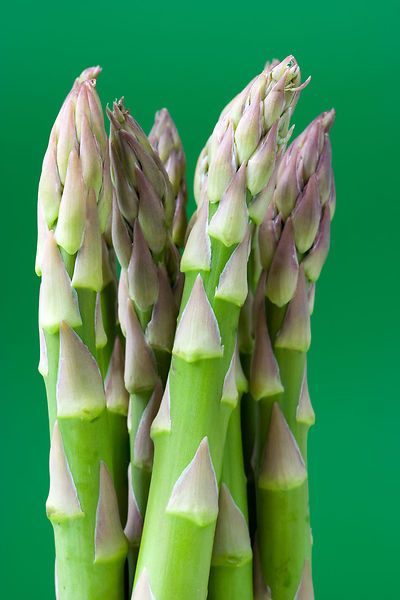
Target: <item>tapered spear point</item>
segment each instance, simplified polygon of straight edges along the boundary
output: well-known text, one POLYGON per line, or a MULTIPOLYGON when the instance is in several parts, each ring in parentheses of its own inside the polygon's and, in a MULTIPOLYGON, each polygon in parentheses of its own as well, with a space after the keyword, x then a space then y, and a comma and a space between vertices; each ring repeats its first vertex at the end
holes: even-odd
POLYGON ((126 416, 128 412, 129 395, 124 384, 124 354, 122 344, 119 336, 116 336, 109 366, 105 382, 105 390, 107 407, 109 411, 126 416))
POLYGON ((72 281, 72 285, 76 288, 86 288, 98 292, 103 288, 102 251, 102 240, 100 228, 96 198, 94 191, 90 190, 86 199, 86 218, 83 242, 77 254, 72 281))
POLYGON ((67 460, 59 427, 57 420, 54 425, 51 442, 50 453, 50 488, 48 497, 46 503, 46 509, 47 515, 52 522, 59 523, 66 520, 84 516, 80 503, 77 492, 67 460))
POLYGON ((131 546, 139 546, 143 527, 143 519, 134 494, 132 483, 131 464, 129 464, 128 469, 128 513, 126 525, 124 531, 126 537, 131 546))
POLYGON ((230 183, 222 196, 217 209, 208 226, 208 232, 210 236, 219 240, 227 247, 240 243, 245 238, 248 226, 248 212, 246 202, 246 166, 244 163, 234 175, 230 183))
POLYGON ((312 579, 311 566, 309 561, 305 561, 302 575, 299 587, 296 593, 294 600, 314 600, 314 591, 312 579))
POLYGON ((274 403, 272 410, 268 439, 264 451, 260 470, 259 483, 260 488, 279 491, 288 490, 300 486, 307 478, 307 471, 297 443, 289 428, 287 423, 278 403, 274 403))
POLYGON ((86 216, 86 202, 87 190, 84 184, 81 163, 77 152, 74 148, 69 155, 65 184, 61 200, 55 234, 56 241, 62 247, 71 255, 75 254, 81 246, 84 232, 86 216))
POLYGON ((72 287, 71 282, 54 238, 53 232, 49 231, 44 246, 42 263, 41 267, 42 273, 42 280, 40 289, 39 310, 39 324, 45 330, 53 333, 58 331, 61 320, 67 323, 72 327, 76 327, 81 326, 82 322, 79 310, 76 291, 72 287))
POLYGON ((244 239, 235 249, 225 266, 223 271, 220 276, 217 289, 216 288, 215 297, 232 303, 240 307, 244 304, 248 293, 247 266, 250 250, 250 233, 248 231, 244 239))
POLYGON ((157 298, 158 292, 158 277, 157 268, 141 229, 137 219, 134 224, 133 235, 133 242, 131 256, 127 271, 127 275, 129 294, 134 303, 140 310, 144 311, 153 306, 157 298))
POLYGON ((174 486, 166 508, 167 513, 176 515, 189 520, 195 523, 200 527, 204 527, 212 523, 217 519, 218 511, 218 489, 216 477, 210 453, 207 436, 201 442, 192 460, 189 464, 183 471, 174 486))
POLYGON ((166 433, 170 433, 171 429, 170 399, 170 393, 169 378, 167 381, 164 392, 158 412, 155 418, 152 423, 151 428, 151 436, 153 440, 158 434, 166 433))
POLYGON ((181 261, 181 267, 182 272, 186 272, 196 270, 209 271, 211 264, 211 244, 207 229, 208 225, 208 213, 209 203, 205 198, 197 210, 196 219, 187 239, 181 261))
POLYGON ((60 352, 56 391, 57 403, 57 417, 62 418, 78 418, 91 420, 99 416, 106 406, 105 394, 101 375, 95 359, 81 339, 65 322, 60 325, 60 352))
POLYGON ((294 295, 296 288, 299 268, 294 239, 293 221, 289 218, 286 222, 275 252, 268 275, 266 287, 266 295, 271 301, 278 306, 282 306, 288 303, 294 295))
POLYGON ((319 277, 328 254, 330 245, 330 221, 331 219, 329 206, 325 206, 318 233, 314 244, 307 255, 304 257, 303 264, 305 273, 310 281, 315 282, 319 277))
POLYGON ((102 563, 112 561, 119 557, 122 559, 126 554, 128 550, 128 543, 121 526, 117 498, 112 479, 108 469, 105 463, 101 460, 100 467, 99 496, 96 514, 95 537, 95 552, 94 563, 102 563))
POLYGON ((156 599, 152 592, 149 579, 149 576, 146 568, 144 568, 141 573, 134 588, 133 593, 131 600, 156 600, 156 599))
POLYGON ((275 347, 284 348, 303 352, 307 352, 310 346, 311 340, 311 336, 310 315, 306 283, 303 267, 301 264, 297 281, 297 287, 293 297, 290 301, 287 307, 286 312, 281 328, 276 337, 275 342, 275 347))
POLYGON ((305 367, 299 400, 296 411, 296 418, 297 422, 301 423, 310 427, 315 423, 315 414, 311 402, 308 385, 307 376, 307 367, 305 367))
POLYGON ((236 356, 234 351, 227 373, 224 380, 222 393, 221 402, 235 408, 237 404, 239 397, 239 392, 236 379, 236 356))
POLYGON ((235 502, 226 484, 222 482, 219 498, 219 509, 214 541, 212 560, 212 566, 231 564, 239 566, 251 560, 252 553, 248 526, 243 514, 235 502))
POLYGON ((125 320, 126 338, 125 363, 125 368, 124 377, 125 385, 130 394, 153 389, 158 379, 155 359, 151 349, 148 345, 141 327, 137 316, 129 297, 126 301, 127 308, 124 316, 125 320))
POLYGON ((160 382, 158 382, 155 387, 153 392, 144 411, 140 420, 134 441, 132 460, 133 464, 148 471, 151 471, 153 460, 154 449, 153 442, 150 436, 150 429, 159 409, 162 396, 162 387, 160 382))
POLYGON ((173 350, 173 354, 182 358, 188 362, 193 362, 202 359, 221 357, 223 353, 218 323, 210 303, 206 295, 200 273, 197 277, 186 305, 184 309, 177 327, 173 350))

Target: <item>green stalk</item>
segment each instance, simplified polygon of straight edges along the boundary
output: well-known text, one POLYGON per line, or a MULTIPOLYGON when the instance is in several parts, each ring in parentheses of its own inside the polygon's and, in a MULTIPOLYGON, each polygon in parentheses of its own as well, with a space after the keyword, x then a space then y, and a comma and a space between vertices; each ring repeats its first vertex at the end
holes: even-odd
POLYGON ((260 255, 264 271, 260 281, 255 308, 257 318, 251 380, 252 395, 259 403, 256 453, 258 538, 261 566, 265 584, 269 587, 273 600, 290 600, 304 597, 299 593, 309 589, 309 598, 313 598, 311 572, 311 535, 309 521, 307 467, 307 433, 315 418, 308 395, 306 365, 306 354, 310 344, 310 297, 313 293, 313 286, 320 273, 329 248, 329 229, 334 207, 334 193, 328 132, 333 120, 334 112, 321 114, 292 144, 284 156, 277 170, 273 199, 260 230, 260 255), (267 299, 264 311, 264 293, 267 299))
POLYGON ((196 182, 198 209, 182 258, 181 267, 186 277, 168 382, 159 412, 152 426, 152 434, 155 448, 152 478, 132 600, 152 596, 157 600, 183 599, 204 600, 206 596, 218 509, 218 482, 221 476, 226 432, 233 405, 223 399, 223 385, 233 356, 240 310, 247 296, 247 265, 250 237, 247 201, 263 192, 274 166, 279 132, 284 131, 287 124, 286 112, 293 98, 290 91, 298 80, 298 68, 289 59, 274 69, 264 71, 232 102, 222 115, 199 161, 196 182))
POLYGON ((97 351, 96 296, 111 282, 110 269, 105 268, 109 257, 104 250, 111 205, 106 138, 101 108, 95 89, 95 79, 101 70, 97 67, 85 70, 77 79, 58 116, 52 131, 39 185, 37 273, 42 276, 39 309, 39 324, 41 332, 41 353, 40 370, 45 379, 48 398, 51 438, 50 461, 50 490, 46 505, 48 516, 53 525, 56 549, 56 592, 58 600, 121 600, 124 596, 123 572, 127 543, 121 527, 113 478, 113 456, 103 380, 97 360, 97 351))

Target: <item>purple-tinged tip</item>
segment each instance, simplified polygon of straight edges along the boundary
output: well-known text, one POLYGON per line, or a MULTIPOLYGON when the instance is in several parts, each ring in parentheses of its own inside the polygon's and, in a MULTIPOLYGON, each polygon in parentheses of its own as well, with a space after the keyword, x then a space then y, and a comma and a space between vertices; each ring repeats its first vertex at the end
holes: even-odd
POLYGON ((85 81, 96 80, 100 73, 101 73, 102 69, 99 65, 91 67, 85 69, 76 80, 80 83, 84 83, 85 81))
POLYGON ((321 117, 322 125, 324 129, 325 133, 327 133, 330 129, 335 121, 336 113, 335 109, 332 108, 330 111, 325 111, 327 112, 322 113, 321 117))

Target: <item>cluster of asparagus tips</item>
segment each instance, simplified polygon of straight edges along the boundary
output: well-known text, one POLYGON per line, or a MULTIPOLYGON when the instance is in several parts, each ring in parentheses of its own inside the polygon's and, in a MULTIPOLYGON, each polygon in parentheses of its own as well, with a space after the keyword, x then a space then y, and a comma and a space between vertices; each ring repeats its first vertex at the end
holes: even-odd
POLYGON ((315 417, 308 391, 306 358, 311 340, 310 316, 314 307, 315 285, 328 253, 335 198, 329 135, 335 111, 320 114, 287 148, 292 133, 291 118, 303 86, 298 64, 291 55, 281 62, 273 60, 225 107, 197 162, 194 185, 197 208, 187 227, 185 157, 179 133, 166 108, 158 112, 148 137, 120 100, 109 109, 110 139, 106 136, 102 108, 95 89, 99 67, 84 70, 66 99, 52 129, 39 183, 37 273, 41 278, 39 310, 40 370, 46 383, 51 438, 50 461, 50 490, 46 506, 54 530, 56 549, 56 593, 58 600, 184 600, 312 600, 314 596, 311 569, 311 534, 308 503, 307 436, 315 417), (121 268, 118 281, 114 252, 121 268))

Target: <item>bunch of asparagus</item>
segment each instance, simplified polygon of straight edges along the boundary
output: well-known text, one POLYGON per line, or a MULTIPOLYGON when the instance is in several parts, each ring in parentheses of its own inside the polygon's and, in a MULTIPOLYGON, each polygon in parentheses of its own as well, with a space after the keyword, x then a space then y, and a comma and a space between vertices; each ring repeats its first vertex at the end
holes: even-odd
POLYGON ((317 281, 329 249, 330 223, 336 207, 329 135, 335 112, 322 113, 290 145, 292 115, 303 86, 297 61, 291 56, 281 62, 272 61, 225 107, 198 160, 194 184, 197 209, 187 225, 185 157, 178 131, 166 108, 158 112, 148 138, 120 99, 107 112, 111 132, 106 136, 102 108, 95 89, 100 67, 86 69, 76 80, 53 125, 39 183, 36 273, 41 277, 39 308, 40 356, 39 370, 45 379, 50 427, 50 488, 46 509, 54 530, 56 551, 55 586, 58 600, 312 600, 311 553, 312 539, 309 521, 307 473, 307 434, 315 419, 308 392, 306 357, 310 342, 310 322, 317 281))

